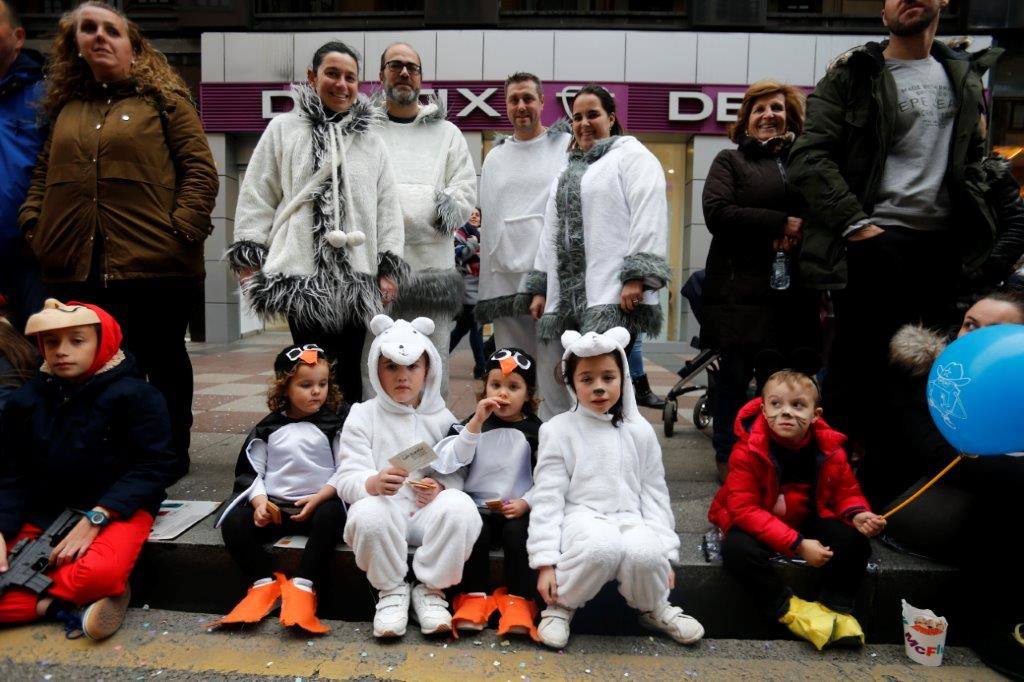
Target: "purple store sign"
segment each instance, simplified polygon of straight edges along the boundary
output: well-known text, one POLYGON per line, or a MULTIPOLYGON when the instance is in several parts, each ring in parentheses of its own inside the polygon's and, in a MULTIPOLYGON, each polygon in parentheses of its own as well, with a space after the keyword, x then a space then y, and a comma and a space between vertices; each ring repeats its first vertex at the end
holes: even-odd
MULTIPOLYGON (((734 120, 746 88, 742 86, 629 83, 604 84, 615 97, 620 120, 627 131, 638 132, 725 134, 727 124, 734 120)), ((264 130, 270 118, 291 108, 288 83, 201 83, 200 88, 201 116, 206 132, 260 133, 264 130)), ((508 130, 502 81, 435 81, 423 85, 424 92, 432 92, 447 104, 448 119, 465 131, 508 130)), ((547 125, 569 113, 569 102, 582 83, 549 82, 544 84, 545 108, 542 121, 547 125)), ((359 90, 368 94, 376 83, 362 83, 359 90)))

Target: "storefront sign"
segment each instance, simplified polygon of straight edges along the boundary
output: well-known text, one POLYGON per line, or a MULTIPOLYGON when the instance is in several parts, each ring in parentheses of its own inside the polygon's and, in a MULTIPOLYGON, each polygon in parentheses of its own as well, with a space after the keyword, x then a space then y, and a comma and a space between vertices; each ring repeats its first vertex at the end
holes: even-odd
MULTIPOLYGON (((735 120, 745 89, 741 86, 605 83, 615 98, 619 120, 628 131, 725 134, 727 124, 735 120)), ((288 83, 203 83, 200 87, 201 115, 206 132, 263 132, 270 118, 290 110, 291 100, 288 83)), ((446 106, 449 120, 465 131, 503 130, 508 128, 503 82, 470 82, 437 81, 424 84, 423 93, 435 95, 446 106)), ((571 100, 581 87, 582 83, 550 82, 544 84, 545 108, 542 121, 547 125, 571 113, 571 100)), ((359 88, 369 95, 377 84, 364 83, 359 88)))

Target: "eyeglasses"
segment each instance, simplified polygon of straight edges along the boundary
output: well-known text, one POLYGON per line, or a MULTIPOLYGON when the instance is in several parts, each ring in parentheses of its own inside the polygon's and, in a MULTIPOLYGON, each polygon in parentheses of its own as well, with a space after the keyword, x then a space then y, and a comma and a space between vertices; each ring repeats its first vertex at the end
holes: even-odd
POLYGON ((384 63, 385 68, 394 73, 400 73, 403 69, 407 70, 410 75, 418 75, 422 73, 422 67, 418 64, 411 62, 406 62, 399 60, 391 60, 384 63))
POLYGON ((289 361, 295 361, 299 359, 305 351, 314 351, 325 355, 325 352, 322 348, 315 344, 307 344, 303 346, 296 346, 291 348, 286 351, 285 355, 289 361))
POLYGON ((527 370, 532 366, 532 361, 518 352, 507 349, 499 349, 490 356, 490 361, 495 362, 500 362, 512 358, 520 369, 527 370))

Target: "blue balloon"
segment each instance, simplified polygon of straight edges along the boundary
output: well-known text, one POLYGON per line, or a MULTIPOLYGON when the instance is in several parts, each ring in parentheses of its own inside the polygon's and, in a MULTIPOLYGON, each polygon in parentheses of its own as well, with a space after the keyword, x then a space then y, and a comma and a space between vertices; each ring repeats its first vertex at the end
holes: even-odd
POLYGON ((990 326, 969 333, 951 343, 936 360, 930 371, 927 388, 927 399, 931 415, 943 437, 961 452, 970 455, 1000 455, 1024 451, 1024 325, 1003 324, 990 326))

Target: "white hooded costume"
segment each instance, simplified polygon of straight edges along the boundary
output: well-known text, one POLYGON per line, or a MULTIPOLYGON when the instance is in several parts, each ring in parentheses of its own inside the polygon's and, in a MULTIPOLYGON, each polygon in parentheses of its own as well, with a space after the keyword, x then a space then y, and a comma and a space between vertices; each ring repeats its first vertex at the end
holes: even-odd
MULTIPOLYGON (((407 123, 385 120, 377 132, 384 141, 397 186, 404 223, 404 256, 411 272, 399 289, 399 296, 391 311, 393 316, 409 319, 419 316, 431 317, 436 325, 430 337, 435 346, 447 350, 454 319, 462 311, 465 284, 455 266, 453 236, 456 230, 467 222, 476 203, 476 174, 464 136, 456 126, 446 120, 446 111, 441 102, 434 100, 420 108, 414 121, 407 123)), ((441 353, 441 395, 446 395, 448 352, 441 353)), ((371 397, 364 379, 364 397, 371 397)))
POLYGON ((461 490, 462 480, 458 475, 444 476, 428 468, 410 472, 409 479, 416 480, 429 476, 446 487, 432 502, 420 509, 410 486, 403 486, 394 496, 372 495, 365 488, 366 480, 388 466, 388 459, 421 441, 432 445, 442 439, 456 420, 440 396, 440 356, 428 337, 435 327, 427 317, 408 322, 379 315, 371 321, 370 330, 375 336, 368 356, 369 379, 378 397, 352 405, 339 442, 339 467, 332 482, 342 500, 350 505, 344 535, 345 542, 353 548, 357 567, 367 572, 368 581, 379 590, 392 590, 406 581, 408 545, 418 546, 413 561, 414 576, 429 588, 443 589, 461 581, 463 566, 482 527, 474 502, 461 490), (378 360, 382 355, 406 367, 426 353, 429 363, 423 394, 417 408, 398 403, 385 392, 377 375, 378 360))
MULTIPOLYGON (((558 604, 575 610, 596 595, 605 583, 617 578, 620 591, 630 606, 646 613, 668 604, 670 564, 678 561, 679 538, 676 533, 658 440, 651 425, 639 414, 628 373, 624 372, 621 399, 623 420, 615 427, 610 413, 600 414, 581 405, 552 419, 541 427, 537 466, 535 470, 528 544, 531 567, 555 566, 558 604)), ((617 326, 604 333, 567 331, 561 335, 566 357, 590 357, 612 352, 620 353, 623 368, 629 368, 623 347, 629 342, 629 333, 617 326)))

